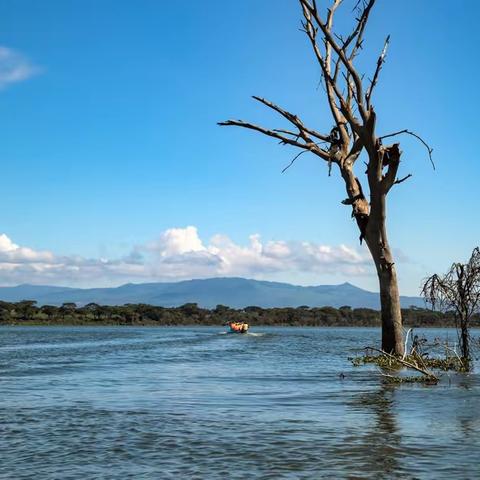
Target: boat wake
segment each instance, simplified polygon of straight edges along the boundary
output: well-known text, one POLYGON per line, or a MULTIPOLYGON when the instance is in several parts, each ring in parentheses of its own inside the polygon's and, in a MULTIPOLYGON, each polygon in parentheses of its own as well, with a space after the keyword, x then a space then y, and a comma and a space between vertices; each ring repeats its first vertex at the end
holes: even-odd
MULTIPOLYGON (((235 336, 242 337, 261 337, 266 335, 266 333, 262 332, 247 332, 245 333, 239 334, 235 334, 235 336)), ((229 331, 221 331, 223 332, 218 332, 218 335, 233 335, 233 333, 229 331)))

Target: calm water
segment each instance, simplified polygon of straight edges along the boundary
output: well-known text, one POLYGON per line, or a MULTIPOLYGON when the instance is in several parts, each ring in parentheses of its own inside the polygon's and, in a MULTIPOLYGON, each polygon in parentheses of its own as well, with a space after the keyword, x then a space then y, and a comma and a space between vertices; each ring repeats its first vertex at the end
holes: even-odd
MULTIPOLYGON (((480 478, 480 376, 445 376, 441 386, 406 385, 398 387, 385 386, 375 367, 353 368, 347 359, 359 347, 379 341, 377 329, 257 328, 254 335, 225 335, 220 328, 0 327, 0 479, 186 479, 447 478, 480 478)), ((453 340, 454 331, 427 330, 428 338, 448 335, 453 340)))

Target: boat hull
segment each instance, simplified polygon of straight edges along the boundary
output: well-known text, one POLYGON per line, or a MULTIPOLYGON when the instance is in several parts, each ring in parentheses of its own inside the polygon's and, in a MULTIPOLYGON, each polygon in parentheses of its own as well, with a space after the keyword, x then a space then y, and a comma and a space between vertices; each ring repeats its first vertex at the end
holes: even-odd
POLYGON ((243 324, 239 323, 234 323, 236 324, 229 324, 229 333, 240 334, 244 334, 248 332, 248 328, 249 328, 248 324, 244 323, 243 324))

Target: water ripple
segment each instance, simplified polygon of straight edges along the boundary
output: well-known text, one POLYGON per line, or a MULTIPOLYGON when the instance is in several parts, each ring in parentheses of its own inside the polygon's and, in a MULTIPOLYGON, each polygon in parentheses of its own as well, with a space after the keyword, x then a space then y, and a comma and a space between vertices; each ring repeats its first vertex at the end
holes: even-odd
MULTIPOLYGON (((346 358, 348 349, 373 342, 379 333, 373 329, 258 329, 259 336, 219 335, 221 328, 87 328, 0 328, 0 385, 2 396, 0 407, 0 479, 207 479, 416 478, 478 478, 478 456, 480 452, 480 383, 478 375, 452 375, 433 388, 411 385, 394 388, 385 386, 375 369, 352 367, 346 358)), ((446 331, 428 331, 427 335, 446 335, 446 331)))

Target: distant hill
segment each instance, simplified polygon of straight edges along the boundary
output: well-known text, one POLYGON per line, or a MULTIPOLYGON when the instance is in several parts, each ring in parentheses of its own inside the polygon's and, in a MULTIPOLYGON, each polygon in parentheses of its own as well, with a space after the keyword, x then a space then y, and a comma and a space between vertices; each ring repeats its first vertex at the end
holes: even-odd
MULTIPOLYGON (((14 302, 25 300, 35 300, 40 304, 60 305, 65 302, 75 302, 78 306, 93 302, 105 305, 121 305, 129 303, 142 303, 168 307, 178 306, 192 302, 206 308, 213 308, 219 304, 235 308, 243 308, 247 306, 272 307, 325 306, 340 307, 346 305, 356 308, 368 308, 379 309, 379 294, 361 289, 349 283, 344 283, 339 285, 299 286, 284 283, 252 280, 241 278, 215 278, 167 283, 126 284, 115 288, 93 288, 87 289, 47 286, 21 285, 14 287, 0 287, 0 300, 14 302)), ((401 297, 402 307, 416 306, 423 307, 425 302, 418 297, 401 297)))

